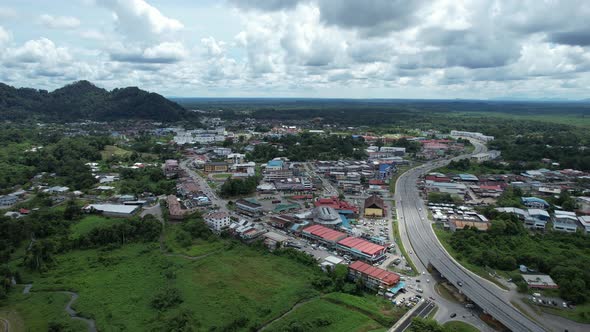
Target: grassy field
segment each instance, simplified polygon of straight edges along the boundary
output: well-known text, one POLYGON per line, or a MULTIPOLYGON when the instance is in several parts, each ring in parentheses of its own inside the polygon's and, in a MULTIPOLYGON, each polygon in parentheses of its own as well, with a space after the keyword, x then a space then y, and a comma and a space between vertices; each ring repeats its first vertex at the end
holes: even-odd
POLYGON ((544 122, 562 124, 585 128, 590 128, 590 116, 587 115, 575 114, 512 114, 497 112, 474 112, 472 113, 466 113, 467 117, 481 116, 496 117, 504 119, 512 119, 516 121, 527 120, 539 121, 544 122))
POLYGON ((383 326, 362 313, 355 311, 351 311, 343 306, 336 305, 324 299, 315 299, 300 306, 281 319, 274 322, 268 326, 267 331, 285 331, 289 330, 298 331, 328 331, 332 332, 347 331, 371 331, 379 329, 383 329, 383 326))
POLYGON ((464 267, 483 278, 484 278, 492 282, 504 290, 508 290, 508 288, 497 280, 497 279, 491 276, 487 270, 483 267, 472 264, 463 259, 460 254, 455 251, 450 244, 450 238, 453 234, 449 231, 446 231, 435 225, 433 225, 434 232, 441 243, 448 253, 464 267))
POLYGON ((189 310, 196 324, 205 330, 215 327, 224 329, 237 319, 242 319, 244 329, 260 325, 288 311, 297 301, 319 295, 309 287, 309 281, 317 272, 290 259, 260 252, 237 243, 234 248, 199 260, 190 260, 179 257, 167 257, 161 254, 156 243, 127 245, 111 251, 97 250, 74 251, 56 257, 57 265, 44 274, 23 274, 24 281, 33 283, 35 291, 70 290, 80 293, 80 297, 73 307, 82 315, 94 318, 99 328, 109 327, 108 331, 144 331, 157 328, 168 313, 163 313, 151 308, 150 303, 155 294, 169 287, 177 288, 182 295, 183 303, 177 308, 169 310, 189 310))
POLYGON ((47 331, 50 324, 55 325, 61 325, 65 330, 68 329, 74 331, 83 331, 87 328, 85 323, 71 319, 64 309, 67 303, 71 299, 68 295, 60 293, 38 293, 34 292, 27 294, 22 294, 22 285, 11 291, 7 299, 0 301, 0 318, 7 319, 10 323, 10 332, 38 331, 47 331))
POLYGON ((399 230, 400 224, 399 226, 399 221, 395 221, 392 226, 394 238, 397 245, 397 247, 402 255, 406 258, 405 261, 409 264, 412 269, 413 270, 405 270, 404 273, 409 276, 414 276, 418 275, 417 269, 415 265, 411 259, 410 259, 408 254, 404 246, 400 236, 399 230))
POLYGON ((538 306, 544 312, 559 316, 581 323, 586 324, 590 324, 590 304, 586 303, 587 304, 577 305, 575 309, 559 309, 550 307, 538 306))
POLYGON ((454 332, 477 332, 480 330, 475 327, 467 323, 460 321, 450 321, 443 324, 443 326, 454 332))
POLYGON ((117 157, 124 157, 129 156, 133 153, 132 152, 113 145, 106 145, 104 149, 101 152, 101 156, 103 160, 106 160, 114 156, 117 157))
POLYGON ((232 176, 228 173, 222 173, 220 174, 214 174, 211 176, 215 179, 220 180, 224 180, 232 176))
POLYGON ((191 245, 187 247, 180 246, 176 240, 176 235, 181 226, 172 224, 166 224, 165 237, 164 237, 166 246, 169 251, 173 253, 196 257, 217 251, 222 249, 228 245, 228 242, 220 239, 216 241, 209 241, 198 239, 193 240, 191 245))
POLYGON ((99 215, 88 215, 83 218, 77 223, 71 226, 72 234, 73 237, 78 237, 85 234, 89 233, 93 229, 99 227, 103 227, 112 225, 112 224, 125 222, 125 219, 119 218, 110 218, 99 215))
POLYGON ((322 297, 322 298, 331 302, 348 308, 354 311, 362 313, 386 327, 392 326, 394 323, 402 317, 406 310, 395 307, 388 301, 382 298, 370 295, 366 295, 362 297, 343 293, 331 293, 322 297))

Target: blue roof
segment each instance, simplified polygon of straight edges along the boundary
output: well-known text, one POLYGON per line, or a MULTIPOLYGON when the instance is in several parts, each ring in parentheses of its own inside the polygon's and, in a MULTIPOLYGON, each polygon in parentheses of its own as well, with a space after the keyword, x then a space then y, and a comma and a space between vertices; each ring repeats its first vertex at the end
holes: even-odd
POLYGON ((400 281, 396 286, 389 289, 389 293, 390 292, 394 294, 395 294, 401 290, 401 289, 405 287, 405 283, 406 282, 400 281))
POLYGON ((475 175, 469 174, 459 174, 459 176, 461 180, 474 181, 478 181, 478 179, 475 175))
POLYGON ((338 213, 342 215, 344 214, 345 215, 350 214, 354 214, 354 211, 350 210, 337 210, 338 213))
POLYGON ((527 203, 527 202, 538 203, 548 206, 549 206, 549 203, 546 201, 540 198, 534 197, 521 197, 522 202, 527 203))
POLYGON ((276 167, 280 167, 278 166, 282 167, 283 165, 283 161, 281 160, 272 160, 267 163, 268 166, 276 167))
POLYGON ((349 229, 350 229, 351 225, 350 227, 350 221, 345 217, 347 216, 341 215, 340 216, 340 217, 342 221, 341 227, 343 227, 349 229))
POLYGON ((382 172, 388 171, 388 170, 393 167, 392 166, 391 164, 380 164, 379 167, 379 171, 382 172))

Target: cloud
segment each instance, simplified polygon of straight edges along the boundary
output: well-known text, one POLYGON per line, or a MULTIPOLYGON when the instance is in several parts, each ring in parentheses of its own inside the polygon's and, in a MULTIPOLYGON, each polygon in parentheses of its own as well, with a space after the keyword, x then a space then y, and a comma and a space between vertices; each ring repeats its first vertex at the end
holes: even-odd
POLYGON ((116 25, 116 29, 126 37, 132 40, 142 41, 146 39, 152 39, 176 32, 184 28, 184 25, 178 20, 168 17, 163 14, 156 8, 143 0, 97 0, 98 4, 112 11, 116 25))
POLYGON ((228 2, 232 5, 242 9, 251 10, 274 11, 289 9, 293 9, 299 3, 303 1, 299 0, 229 0, 228 2))
POLYGON ((410 1, 400 0, 367 0, 363 1, 351 0, 340 0, 336 1, 328 0, 319 0, 318 2, 321 15, 321 21, 329 25, 332 25, 347 29, 357 29, 365 35, 383 35, 395 30, 402 30, 414 25, 417 19, 416 15, 418 10, 422 4, 421 0, 410 1))
POLYGON ((41 24, 48 28, 55 29, 72 29, 76 28, 80 26, 80 22, 78 18, 67 16, 54 16, 47 14, 43 14, 38 18, 41 24))
POLYGON ((17 12, 13 9, 12 8, 0 7, 0 18, 8 19, 17 17, 17 12))
POLYGON ((53 41, 46 38, 39 38, 41 39, 27 41, 23 46, 16 48, 10 48, 6 51, 5 60, 8 64, 16 65, 21 64, 33 63, 56 64, 66 63, 72 60, 72 57, 67 48, 56 46, 53 41))
POLYGON ((590 46, 590 32, 587 28, 583 30, 552 32, 548 34, 548 38, 547 39, 551 42, 560 44, 569 45, 590 46))
POLYGON ((0 27, 0 46, 1 46, 11 40, 11 36, 10 32, 6 30, 1 26, 0 27))
POLYGON ((130 50, 120 49, 111 53, 110 56, 111 60, 121 62, 153 64, 169 64, 181 61, 187 56, 187 51, 181 43, 175 42, 165 42, 143 49, 143 50, 135 48, 130 50))
POLYGON ((91 30, 86 30, 82 31, 79 33, 80 37, 85 38, 83 39, 97 40, 101 41, 106 39, 106 37, 102 32, 95 30, 89 29, 91 30))

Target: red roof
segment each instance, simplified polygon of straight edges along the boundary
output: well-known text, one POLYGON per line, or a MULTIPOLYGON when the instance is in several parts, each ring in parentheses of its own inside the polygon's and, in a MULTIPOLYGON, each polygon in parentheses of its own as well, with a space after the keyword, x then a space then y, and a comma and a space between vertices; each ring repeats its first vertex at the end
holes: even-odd
POLYGON ((398 283, 401 277, 395 273, 379 268, 372 266, 361 261, 356 261, 349 265, 350 269, 357 271, 379 280, 383 283, 389 286, 392 286, 398 283))
POLYGON ((307 199, 311 199, 314 197, 311 195, 296 195, 291 197, 292 199, 301 200, 307 199))
POLYGON ((376 179, 372 179, 367 182, 371 185, 383 185, 386 183, 382 180, 376 179))
POLYGON ((377 254, 381 251, 385 250, 385 247, 376 244, 360 238, 354 237, 348 237, 338 242, 338 244, 346 247, 355 249, 365 254, 373 256, 373 255, 377 254))
POLYGON ((313 225, 302 230, 302 232, 308 233, 314 235, 323 239, 327 241, 335 242, 347 236, 345 233, 337 231, 321 225, 313 225))
POLYGON ((482 185, 481 184, 480 189, 487 190, 492 190, 501 191, 502 189, 500 185, 482 185))
POLYGON ((350 210, 354 212, 354 213, 358 213, 358 207, 345 201, 341 200, 336 197, 333 197, 329 198, 320 198, 313 203, 317 207, 321 206, 326 207, 331 207, 337 210, 350 210))

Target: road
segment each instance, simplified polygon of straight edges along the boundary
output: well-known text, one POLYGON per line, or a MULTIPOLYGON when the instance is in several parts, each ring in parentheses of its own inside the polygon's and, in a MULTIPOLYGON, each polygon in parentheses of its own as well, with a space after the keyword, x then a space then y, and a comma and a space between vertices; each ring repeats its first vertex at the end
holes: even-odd
MULTIPOLYGON (((447 253, 438 240, 432 228, 432 222, 428 220, 426 207, 419 195, 416 183, 421 175, 444 165, 451 160, 430 162, 409 170, 398 178, 396 185, 396 192, 395 197, 401 234, 411 247, 406 247, 407 251, 413 252, 410 256, 413 261, 424 267, 432 265, 447 279, 476 304, 507 327, 513 331, 545 331, 545 329, 513 307, 502 289, 472 273, 464 268, 447 253), (457 283, 461 281, 462 287, 457 283)), ((472 154, 486 151, 485 146, 479 142, 471 141, 476 146, 472 154)), ((468 154, 451 159, 453 160, 468 157, 468 154)))
POLYGON ((195 171, 189 168, 188 165, 189 160, 184 160, 178 165, 193 179, 194 179, 197 184, 201 189, 204 194, 208 197, 211 202, 213 206, 219 206, 219 212, 223 212, 230 213, 230 212, 227 208, 227 202, 219 197, 215 192, 209 185, 207 182, 207 180, 198 175, 195 171))

